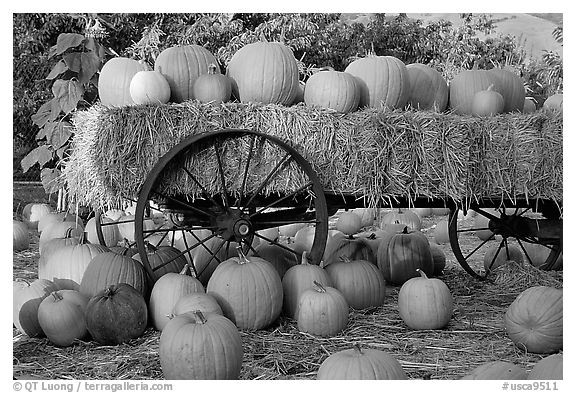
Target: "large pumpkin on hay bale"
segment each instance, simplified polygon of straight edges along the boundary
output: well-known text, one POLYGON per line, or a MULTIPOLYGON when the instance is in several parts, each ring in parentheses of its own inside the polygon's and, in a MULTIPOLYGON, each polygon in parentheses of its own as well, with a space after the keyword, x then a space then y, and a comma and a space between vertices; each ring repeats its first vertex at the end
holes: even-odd
POLYGON ((38 279, 30 283, 26 282, 13 290, 13 324, 19 331, 31 337, 43 337, 44 334, 38 320, 38 308, 42 301, 46 297, 52 292, 59 289, 52 281, 44 279, 38 279))
POLYGON ((136 105, 157 104, 164 104, 169 101, 171 94, 170 86, 166 79, 160 72, 151 70, 137 72, 133 77, 130 83, 130 94, 132 99, 136 105))
POLYGON ((173 311, 175 305, 182 296, 192 293, 201 292, 204 294, 205 290, 201 283, 194 277, 188 275, 188 264, 178 273, 170 272, 159 277, 152 288, 149 300, 149 315, 151 323, 158 331, 162 331, 169 320, 169 316, 173 311))
POLYGON ((435 69, 427 65, 418 63, 413 63, 406 66, 409 79, 410 89, 408 104, 415 109, 424 110, 433 110, 437 112, 442 112, 446 109, 448 102, 448 96, 449 90, 448 85, 442 74, 435 69))
POLYGON ((523 291, 509 306, 504 317, 504 321, 507 334, 517 347, 531 353, 544 354, 555 353, 563 348, 563 290, 546 286, 534 286, 523 291))
POLYGON ((420 276, 416 269, 422 270, 428 276, 432 276, 434 269, 434 264, 430 248, 430 244, 425 235, 418 231, 409 231, 406 227, 403 232, 391 236, 383 239, 378 249, 377 260, 378 266, 383 273, 386 281, 395 285, 401 285, 411 278, 420 276))
POLYGON ((75 290, 66 289, 52 292, 51 294, 42 300, 38 309, 38 320, 42 329, 49 341, 55 345, 63 347, 70 346, 78 339, 83 339, 89 334, 86 325, 85 312, 89 299, 75 290))
POLYGON ((361 348, 358 344, 352 348, 343 350, 332 354, 325 359, 320 366, 317 374, 316 379, 321 380, 404 380, 408 378, 401 365, 394 357, 383 351, 370 348, 361 348))
POLYGON ((487 89, 479 91, 473 95, 470 110, 470 114, 483 117, 496 115, 504 112, 505 104, 503 95, 493 89, 495 85, 490 85, 487 89))
POLYGON ((111 285, 95 294, 89 301, 86 310, 86 324, 89 332, 93 339, 97 342, 104 345, 115 345, 127 342, 131 339, 140 337, 146 329, 148 320, 148 312, 146 302, 140 291, 125 283, 111 285))
POLYGON ((454 110, 456 114, 472 114, 472 102, 475 94, 479 92, 488 89, 489 85, 494 85, 494 90, 500 92, 497 76, 485 70, 480 70, 474 69, 472 70, 464 70, 459 73, 450 81, 449 92, 449 107, 454 110))
POLYGON ((513 363, 505 361, 490 361, 479 366, 460 379, 463 380, 523 380, 527 379, 527 374, 523 369, 513 363))
POLYGON ((503 96, 504 104, 503 113, 515 112, 522 112, 525 104, 525 88, 523 79, 512 71, 502 68, 495 68, 488 71, 497 77, 500 88, 500 92, 503 96))
POLYGON ((193 87, 193 94, 195 99, 203 103, 208 103, 219 104, 223 102, 227 102, 231 99, 232 89, 232 84, 229 77, 220 73, 219 68, 216 64, 210 64, 208 67, 208 72, 205 74, 201 74, 195 81, 193 87))
POLYGON ((238 379, 242 368, 243 349, 241 337, 236 327, 230 320, 223 316, 211 313, 203 313, 197 311, 176 316, 170 320, 160 336, 159 349, 160 364, 165 379, 178 380, 182 379, 193 380, 205 380, 238 379))
POLYGON ((98 82, 98 92, 102 105, 110 107, 121 107, 135 105, 130 93, 130 84, 134 75, 141 71, 149 70, 149 68, 145 63, 141 63, 133 59, 122 57, 117 57, 109 60, 105 63, 100 72, 98 82))
POLYGON ((348 323, 349 311, 349 306, 343 294, 336 288, 325 286, 313 280, 313 286, 303 291, 299 299, 296 311, 296 318, 299 331, 322 337, 330 337, 335 335, 344 330, 348 323))
POLYGON ((360 89, 360 98, 359 107, 386 107, 390 109, 404 108, 409 98, 410 92, 410 83, 407 69, 404 63, 394 56, 378 56, 372 55, 355 60, 346 67, 345 72, 349 73, 358 78, 360 89))
POLYGON ((301 263, 288 269, 282 279, 283 295, 284 293, 283 304, 283 313, 290 318, 296 318, 296 311, 301 294, 306 290, 313 287, 313 282, 316 281, 325 286, 333 286, 332 280, 326 270, 317 265, 309 264, 305 252, 302 256, 301 263))
POLYGON ((304 102, 310 106, 318 106, 322 108, 330 109, 340 113, 348 113, 356 110, 360 101, 360 89, 357 81, 355 77, 348 73, 337 71, 330 67, 323 67, 317 72, 310 76, 306 83, 304 93, 304 102))
POLYGON ((540 360, 535 364, 531 370, 528 375, 528 380, 563 380, 563 353, 556 354, 550 355, 540 360))
POLYGON ((243 103, 252 102, 258 102, 266 104, 291 105, 299 90, 299 74, 297 62, 291 49, 287 46, 279 42, 256 42, 242 47, 233 55, 228 64, 226 74, 231 78, 233 95, 243 103))
POLYGON ((205 292, 215 297, 222 309, 225 316, 235 323, 238 328, 245 330, 257 330, 267 327, 276 320, 282 310, 283 296, 282 283, 277 271, 269 261, 253 256, 247 257, 239 249, 239 256, 230 258, 218 265, 208 282, 205 292))

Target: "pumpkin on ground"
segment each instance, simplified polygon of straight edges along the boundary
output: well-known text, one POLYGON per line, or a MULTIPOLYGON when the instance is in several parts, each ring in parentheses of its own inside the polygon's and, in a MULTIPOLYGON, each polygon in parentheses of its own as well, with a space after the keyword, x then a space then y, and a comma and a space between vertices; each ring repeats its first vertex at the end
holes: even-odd
POLYGON ((282 308, 284 315, 292 318, 296 318, 296 311, 301 294, 307 289, 313 288, 313 282, 316 281, 325 286, 333 286, 331 279, 326 270, 317 265, 309 264, 305 252, 302 256, 301 264, 289 268, 282 279, 283 294, 283 304, 282 308))
POLYGON ((378 56, 372 55, 352 61, 346 68, 345 72, 349 73, 358 78, 360 90, 360 98, 359 107, 386 107, 390 109, 404 108, 409 98, 410 92, 410 83, 407 69, 404 63, 394 56, 378 56))
POLYGON ((129 87, 130 95, 133 101, 136 105, 157 104, 164 104, 169 101, 171 93, 170 86, 164 76, 157 71, 151 70, 145 70, 136 73, 131 80, 129 87))
POLYGON ((494 85, 494 90, 498 92, 500 91, 498 87, 498 80, 496 76, 488 71, 475 69, 471 70, 464 70, 454 76, 450 82, 449 91, 449 107, 454 110, 456 114, 472 114, 472 103, 474 95, 479 92, 487 89, 490 85, 494 85))
POLYGON ((360 91, 357 80, 353 75, 344 72, 336 71, 331 67, 324 67, 309 77, 306 83, 304 93, 304 102, 310 106, 318 106, 322 108, 330 109, 340 113, 348 113, 356 110, 360 101, 360 91))
MULTIPOLYGON (((542 266, 546 261, 551 252, 550 248, 544 245, 540 244, 523 242, 522 244, 526 253, 525 257, 527 262, 536 267, 542 266)), ((563 270, 563 254, 561 251, 556 261, 551 268, 551 270, 563 270)))
POLYGON ((277 271, 281 279, 282 279, 287 271, 292 267, 298 265, 301 261, 301 256, 282 247, 274 243, 267 243, 263 242, 257 247, 255 249, 254 255, 264 259, 271 263, 277 271))
MULTIPOLYGON (((223 245, 226 241, 218 237, 214 237, 195 248, 192 255, 193 264, 197 279, 205 286, 206 286, 217 267, 223 262, 230 258, 238 256, 237 243, 231 243, 230 246, 223 245)), ((202 239, 206 237, 201 237, 202 239)))
POLYGON ((21 221, 13 220, 13 251, 21 251, 29 248, 30 244, 30 237, 28 227, 25 223, 21 221))
POLYGON ((415 109, 424 110, 433 110, 437 112, 442 112, 446 109, 448 102, 448 94, 449 90, 448 85, 442 74, 435 69, 427 65, 418 63, 413 63, 406 66, 409 80, 410 90, 408 104, 415 109))
MULTIPOLYGON (((117 245, 122 239, 118 226, 115 221, 110 218, 103 216, 100 217, 101 229, 104 240, 104 245, 109 247, 117 245)), ((88 242, 95 244, 101 244, 97 234, 96 221, 96 217, 92 217, 92 218, 88 220, 85 227, 85 231, 87 234, 87 238, 88 242)))
POLYGON ((442 249, 437 244, 430 243, 430 248, 434 264, 434 268, 433 275, 436 276, 442 275, 444 270, 446 266, 446 255, 442 249))
POLYGON ((37 228, 39 233, 40 233, 49 225, 54 222, 62 221, 81 222, 80 218, 73 214, 68 212, 51 212, 45 215, 44 215, 39 219, 37 228))
POLYGON ((128 284, 122 283, 110 285, 105 289, 100 291, 90 299, 86 308, 86 323, 88 331, 94 340, 99 343, 105 345, 115 345, 127 342, 131 339, 140 337, 146 329, 148 320, 148 312, 146 302, 140 291, 128 284))
POLYGON ((373 226, 377 216, 378 216, 378 210, 375 208, 357 208, 352 210, 353 213, 357 215, 361 218, 361 228, 371 227, 373 226))
POLYGON ((419 231, 422 226, 422 222, 419 216, 414 212, 410 210, 400 210, 394 211, 385 214, 381 221, 380 226, 382 229, 386 225, 390 224, 401 225, 407 226, 409 230, 415 231, 419 231))
POLYGON ((474 369, 468 374, 461 378, 461 380, 523 380, 527 379, 527 374, 523 369, 513 363, 505 361, 492 361, 480 365, 474 369))
POLYGON ((281 236, 291 238, 295 236, 295 235, 298 231, 306 226, 306 224, 302 223, 292 223, 294 224, 289 224, 283 225, 278 227, 280 237, 281 236))
POLYGON ((79 222, 62 221, 58 221, 50 224, 44 229, 40 235, 38 243, 39 251, 40 255, 43 255, 45 244, 54 239, 60 239, 68 237, 74 237, 78 239, 84 234, 84 228, 83 224, 79 222))
POLYGON ((145 63, 141 63, 133 59, 122 57, 118 57, 110 59, 106 62, 100 71, 98 82, 98 92, 102 105, 112 107, 121 107, 135 105, 130 93, 130 84, 134 75, 140 71, 148 70, 149 68, 145 63))
POLYGON ((352 348, 343 350, 332 354, 325 359, 320 366, 317 374, 316 379, 321 380, 406 380, 408 378, 400 363, 391 355, 383 351, 370 348, 361 348, 358 344, 352 348))
POLYGON ((330 242, 328 247, 326 247, 322 266, 326 267, 332 263, 340 261, 344 257, 354 260, 365 260, 370 262, 376 264, 376 257, 373 253, 371 246, 365 238, 361 236, 351 236, 334 237, 330 242))
POLYGON ((235 325, 227 318, 218 314, 197 312, 192 312, 176 316, 168 322, 160 337, 158 354, 160 358, 160 363, 165 379, 174 380, 206 380, 239 379, 243 356, 243 349, 241 337, 235 325))
POLYGON ((293 243, 291 247, 295 252, 301 255, 304 252, 310 253, 314 242, 316 226, 306 226, 302 228, 297 231, 293 238, 293 243))
POLYGON ((563 355, 560 353, 547 356, 537 362, 529 373, 527 379, 530 380, 563 380, 563 355))
POLYGON ((256 330, 267 327, 277 319, 282 309, 283 297, 282 283, 277 271, 269 261, 253 256, 247 257, 238 249, 239 256, 230 258, 218 265, 208 282, 206 292, 216 298, 223 311, 225 316, 235 323, 238 328, 245 330, 256 330))
MULTIPOLYGON (((153 272, 152 280, 155 281, 162 277, 168 273, 178 273, 187 266, 187 259, 177 248, 170 246, 162 246, 156 247, 148 242, 145 242, 145 246, 148 262, 153 272)), ((139 253, 137 253, 131 257, 140 262, 142 262, 142 258, 139 253)))
POLYGON ((208 72, 205 74, 200 74, 193 84, 193 94, 194 98, 202 103, 210 103, 219 104, 223 102, 227 102, 231 99, 232 89, 232 84, 230 78, 223 74, 221 74, 216 64, 210 64, 208 67, 208 72))
POLYGON ((436 278, 428 278, 422 270, 418 269, 420 277, 411 278, 404 283, 401 288, 398 295, 398 308, 400 316, 405 323, 412 329, 420 330, 431 329, 443 329, 449 322, 453 313, 453 300, 451 292, 444 282, 436 278))
POLYGON ((479 116, 493 116, 504 112, 505 104, 503 95, 493 89, 493 85, 491 85, 486 89, 475 93, 472 98, 470 110, 472 115, 479 116))
MULTIPOLYGON (((170 102, 180 103, 194 98, 193 89, 194 83, 199 76, 208 72, 208 68, 210 64, 218 64, 217 60, 211 52, 202 46, 194 44, 171 47, 163 50, 156 59, 154 66, 154 70, 160 72, 168 82, 171 91, 170 102)), ((216 69, 216 73, 220 73, 220 69, 216 69)))
POLYGON ((297 95, 299 87, 299 73, 297 63, 291 48, 279 42, 256 42, 244 46, 233 55, 228 64, 226 74, 231 79, 233 95, 243 103, 256 102, 267 104, 291 105, 297 95))
POLYGON ((383 273, 386 281, 395 285, 403 285, 408 279, 419 276, 417 269, 422 270, 426 275, 431 276, 434 270, 434 264, 430 248, 430 244, 426 236, 419 231, 410 232, 407 228, 401 233, 395 234, 389 237, 384 238, 378 249, 377 258, 377 262, 378 266, 383 273))
POLYGON ((90 298, 113 285, 117 285, 123 283, 128 284, 138 291, 145 297, 147 297, 148 291, 146 274, 144 268, 141 263, 129 257, 121 255, 109 251, 95 255, 86 268, 80 284, 79 291, 90 298))
POLYGON ((86 325, 85 312, 89 299, 74 289, 53 291, 50 295, 43 299, 38 308, 38 321, 43 331, 50 342, 58 346, 66 347, 72 345, 75 340, 85 338, 88 333, 86 325))
POLYGON ((53 208, 49 204, 43 203, 29 203, 24 206, 22 213, 22 221, 27 224, 29 228, 33 229, 37 229, 39 220, 45 215, 52 212, 53 208))
POLYGON ((531 353, 543 354, 554 353, 563 348, 563 291, 552 287, 542 286, 534 286, 523 291, 509 306, 504 317, 504 322, 507 334, 517 347, 531 353))
POLYGON ((162 331, 169 320, 169 316, 172 312, 177 301, 183 296, 191 293, 200 292, 206 292, 201 283, 194 277, 187 274, 189 269, 188 265, 185 265, 181 272, 177 273, 170 272, 163 275, 155 282, 150 295, 149 304, 149 314, 150 320, 153 325, 158 331, 162 331))
POLYGON ((330 277, 335 288, 339 290, 346 300, 349 306, 355 309, 362 309, 379 306, 383 304, 386 294, 386 289, 384 277, 379 269, 372 263, 365 260, 353 260, 345 257, 340 261, 334 262, 325 267, 330 277))
POLYGON ((19 331, 31 337, 43 337, 44 334, 38 320, 38 308, 44 298, 54 291, 58 290, 57 286, 51 281, 44 279, 37 279, 30 283, 26 282, 13 291, 13 324, 19 331))
POLYGON ((433 234, 435 243, 441 245, 439 244, 444 244, 449 243, 449 225, 448 220, 444 219, 439 221, 438 221, 434 230, 433 234))
POLYGON ((335 288, 321 285, 318 281, 313 281, 313 287, 303 291, 299 299, 296 311, 297 326, 299 331, 322 337, 330 337, 335 335, 344 330, 348 323, 349 311, 349 306, 341 292, 335 288))
POLYGON ((490 271, 511 261, 522 264, 524 260, 524 255, 522 250, 517 246, 511 243, 503 244, 499 243, 497 244, 493 244, 489 247, 484 255, 483 263, 486 271, 490 271))
POLYGON ((353 235, 357 234, 360 230, 362 226, 362 221, 360 216, 356 214, 351 211, 348 211, 341 214, 338 218, 335 225, 336 230, 338 230, 343 233, 347 235, 353 235))
POLYGON ((173 317, 179 315, 189 312, 200 311, 205 314, 208 313, 215 313, 223 316, 223 312, 216 299, 212 296, 203 292, 191 292, 183 295, 177 300, 172 310, 173 317))
POLYGON ((422 220, 422 218, 427 217, 429 217, 433 215, 433 209, 431 208, 412 208, 411 211, 417 214, 420 219, 422 220))

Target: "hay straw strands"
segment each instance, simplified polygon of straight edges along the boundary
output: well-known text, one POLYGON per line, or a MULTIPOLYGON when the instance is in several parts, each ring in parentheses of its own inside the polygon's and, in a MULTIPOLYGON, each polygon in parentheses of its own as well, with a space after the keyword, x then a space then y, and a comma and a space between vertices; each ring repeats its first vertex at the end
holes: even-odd
MULTIPOLYGON (((343 115, 314 107, 227 103, 215 106, 191 101, 185 103, 110 109, 97 105, 76 114, 73 120, 76 131, 72 152, 63 174, 70 190, 70 199, 97 207, 113 205, 125 198, 134 196, 157 160, 171 148, 190 135, 227 128, 251 129, 277 136, 289 142, 312 164, 326 190, 336 194, 354 195, 368 206, 377 206, 396 198, 442 198, 459 202, 470 202, 484 197, 505 199, 528 198, 562 200, 562 115, 554 112, 540 111, 530 114, 507 114, 482 118, 424 111, 386 111, 369 108, 343 115)), ((249 137, 226 144, 224 158, 226 178, 231 180, 230 190, 237 193, 240 181, 234 182, 249 147, 249 137)), ((259 151, 259 159, 251 166, 248 186, 252 187, 283 153, 268 144, 259 151)), ((284 174, 266 187, 265 193, 286 193, 303 184, 302 172, 291 166, 284 174)), ((164 182, 167 194, 199 195, 198 187, 181 173, 172 175, 164 182)), ((213 165, 201 174, 209 192, 218 193, 220 185, 215 181, 217 168, 213 165)), ((191 161, 187 166, 191 168, 198 164, 191 161)))

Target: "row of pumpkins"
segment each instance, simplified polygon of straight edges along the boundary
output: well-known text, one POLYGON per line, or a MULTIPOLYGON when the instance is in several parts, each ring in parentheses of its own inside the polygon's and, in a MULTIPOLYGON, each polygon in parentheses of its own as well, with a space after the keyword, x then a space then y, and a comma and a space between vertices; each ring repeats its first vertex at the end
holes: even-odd
MULTIPOLYGON (((408 105, 415 109, 444 111, 448 108, 459 114, 491 115, 516 111, 531 112, 537 110, 534 101, 525 97, 525 88, 522 79, 510 70, 502 69, 461 71, 448 83, 438 71, 427 65, 417 63, 406 65, 396 57, 372 55, 352 61, 343 72, 326 67, 311 75, 305 83, 299 81, 298 65, 291 49, 280 42, 257 42, 242 47, 233 56, 227 66, 225 75, 221 73, 217 58, 204 47, 197 45, 170 47, 161 52, 156 59, 153 71, 147 64, 119 56, 110 60, 101 69, 98 85, 101 104, 108 106, 118 106, 179 102, 194 99, 204 103, 211 102, 219 103, 229 101, 234 97, 243 103, 254 102, 269 104, 291 105, 303 102, 308 105, 330 109, 340 113, 348 113, 360 108, 385 106, 391 109, 403 108, 408 105)), ((546 100, 544 107, 562 109, 562 94, 555 94, 546 100)))
MULTIPOLYGON (((349 308, 360 309, 382 305, 385 300, 387 282, 400 287, 397 307, 400 316, 411 329, 442 329, 452 318, 453 302, 450 290, 440 279, 426 277, 435 273, 431 245, 420 231, 397 227, 399 220, 410 216, 404 211, 384 216, 382 228, 391 231, 378 240, 359 234, 363 216, 352 211, 340 215, 330 238, 322 266, 308 264, 306 258, 306 241, 299 241, 306 228, 284 233, 304 250, 300 260, 281 265, 269 256, 280 254, 279 247, 264 259, 262 255, 244 255, 240 251, 217 266, 204 284, 188 271, 195 270, 184 257, 169 264, 171 270, 158 277, 155 282, 147 281, 137 254, 130 258, 122 247, 111 248, 70 237, 70 229, 82 224, 72 222, 59 238, 45 240, 39 267, 39 278, 31 284, 15 282, 14 299, 14 325, 30 336, 46 335, 55 345, 72 345, 76 340, 91 337, 101 344, 114 345, 141 336, 149 324, 161 332, 159 348, 161 366, 166 379, 222 379, 239 378, 243 354, 241 337, 238 331, 268 328, 282 313, 296 320, 300 331, 323 337, 333 336, 343 331, 348 323, 349 308), (199 346, 212 355, 197 357, 198 352, 190 350, 199 346)), ((511 304, 505 316, 506 329, 511 339, 520 347, 534 353, 552 353, 562 349, 562 290, 535 286, 526 291, 511 304), (537 329, 530 325, 534 312, 541 316, 543 324, 537 329)), ((328 357, 318 371, 318 379, 370 378, 405 379, 405 374, 399 362, 387 353, 367 348, 351 348, 328 357), (362 374, 347 375, 345 361, 370 363, 376 367, 361 368, 362 374)), ((149 249, 148 259, 152 265, 162 263, 165 257, 176 255, 169 245, 149 249)), ((482 372, 476 370, 464 378, 493 377, 496 364, 502 373, 510 364, 496 363, 482 372)), ((65 228, 67 221, 58 220, 40 226, 41 233, 55 233, 52 227, 65 228)), ((547 373, 558 368, 546 367, 547 373)))

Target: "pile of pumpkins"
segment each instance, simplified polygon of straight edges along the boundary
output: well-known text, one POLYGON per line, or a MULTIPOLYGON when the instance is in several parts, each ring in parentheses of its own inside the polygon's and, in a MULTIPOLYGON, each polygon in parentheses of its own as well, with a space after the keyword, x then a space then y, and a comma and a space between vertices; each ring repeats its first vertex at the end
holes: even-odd
MULTIPOLYGON (((430 243, 420 230, 421 221, 413 211, 393 211, 383 217, 379 230, 368 234, 360 229, 375 219, 370 208, 342 213, 330 234, 322 264, 308 264, 307 256, 314 231, 300 224, 266 230, 266 237, 281 243, 258 244, 255 253, 245 254, 239 249, 212 270, 203 283, 196 275, 196 267, 176 249, 167 245, 150 248, 147 252, 150 263, 160 265, 168 259, 173 259, 153 281, 148 278, 137 254, 129 255, 126 248, 117 245, 109 247, 89 242, 85 226, 69 214, 50 212, 36 223, 41 237, 48 232, 54 236, 42 243, 38 279, 30 283, 14 281, 14 326, 32 338, 45 336, 56 346, 70 346, 78 340, 92 339, 103 345, 116 345, 142 336, 149 325, 160 332, 159 355, 163 374, 168 379, 234 379, 239 377, 243 358, 243 349, 240 331, 266 329, 282 315, 295 319, 299 331, 321 337, 332 337, 342 332, 347 327, 350 308, 358 310, 381 306, 385 301, 387 284, 398 286, 398 314, 410 329, 442 329, 451 321, 453 309, 452 295, 444 282, 431 276, 441 274, 443 264, 435 265, 430 243), (301 251, 295 254, 285 248, 301 251)), ((505 317, 506 328, 511 339, 520 347, 535 353, 552 353, 562 349, 562 291, 536 288, 512 304, 505 317), (542 323, 535 335, 530 316, 540 309, 542 323)), ((352 378, 407 379, 399 361, 383 351, 355 346, 329 356, 318 371, 317 379, 352 378), (358 372, 348 373, 358 364, 362 364, 358 372)), ((119 220, 131 213, 111 211, 105 216, 110 220, 119 220)))
MULTIPOLYGON (((330 67, 321 67, 304 82, 300 82, 298 65, 291 49, 281 42, 255 42, 242 47, 232 56, 223 75, 216 57, 204 47, 193 44, 167 48, 159 54, 152 69, 145 63, 123 57, 114 58, 105 63, 100 73, 98 85, 100 100, 103 105, 116 107, 147 104, 178 103, 188 100, 217 103, 226 102, 234 98, 243 103, 254 102, 287 106, 303 102, 307 105, 329 109, 339 113, 348 113, 364 107, 385 107, 391 109, 411 108, 441 112, 450 110, 458 114, 485 116, 511 112, 534 112, 536 108, 534 100, 525 97, 525 88, 522 79, 512 71, 502 68, 487 70, 463 70, 448 83, 437 70, 427 65, 416 63, 406 65, 396 57, 371 55, 352 61, 344 71, 337 71, 330 67)), ((555 94, 546 100, 543 107, 562 110, 562 94, 555 94)))

